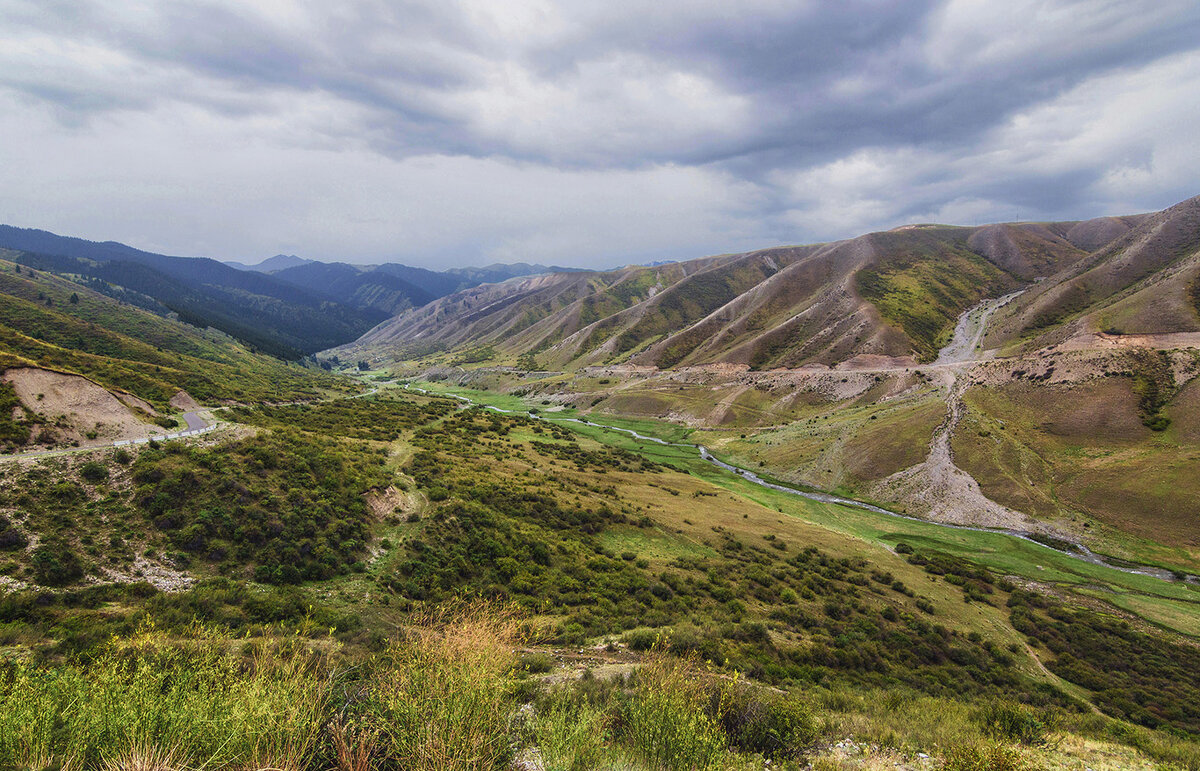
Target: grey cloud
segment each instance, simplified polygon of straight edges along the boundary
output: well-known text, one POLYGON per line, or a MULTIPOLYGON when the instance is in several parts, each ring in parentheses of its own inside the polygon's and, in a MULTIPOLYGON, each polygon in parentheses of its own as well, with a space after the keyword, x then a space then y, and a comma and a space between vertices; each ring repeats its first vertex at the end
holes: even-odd
MULTIPOLYGON (((1107 25, 1130 30, 1104 30, 1099 45, 1064 45, 976 65, 968 60, 945 69, 930 61, 926 47, 944 3, 857 0, 838 4, 784 4, 751 9, 741 18, 714 4, 657 4, 632 14, 624 4, 564 3, 553 7, 565 21, 566 31, 504 45, 485 24, 470 20, 460 4, 357 2, 297 13, 295 25, 254 12, 252 6, 191 2, 167 2, 148 15, 112 14, 112 6, 94 3, 50 6, 20 15, 29 26, 65 30, 158 66, 183 68, 244 91, 321 91, 376 113, 370 119, 378 148, 393 153, 441 151, 581 165, 632 166, 649 162, 707 163, 740 160, 742 170, 776 167, 780 150, 798 165, 864 145, 968 141, 1015 111, 1060 92, 1098 72, 1141 65, 1200 40, 1200 7, 1184 3, 1177 14, 1156 14, 1157 2, 1120 4, 1073 3, 1077 25, 1102 12, 1107 25), (701 77, 747 101, 748 119, 734 130, 685 131, 663 120, 611 122, 610 131, 634 135, 627 141, 562 142, 526 141, 516 129, 483 130, 470 107, 455 107, 455 95, 488 87, 487 74, 507 66, 524 69, 535 86, 568 90, 586 87, 579 76, 592 64, 623 53, 644 56, 663 67, 701 77)), ((149 99, 182 99, 211 104, 212 90, 163 89, 152 81, 143 99, 88 100, 38 84, 24 85, 30 94, 78 112, 103 108, 139 109, 149 99)), ((616 81, 604 92, 593 94, 576 116, 550 116, 548 130, 568 135, 581 130, 583 122, 630 107, 616 81)), ((1047 39, 1069 41, 1074 30, 1063 29, 1047 39)))
MULTIPOLYGON (((1154 179, 1174 196, 1181 184, 1162 158, 1187 168, 1198 151, 1150 124, 1107 140, 1027 137, 1011 127, 1021 121, 1049 121, 1070 134, 1073 121, 1101 114, 1110 95, 1089 83, 1117 83, 1123 100, 1168 89, 1167 82, 1126 80, 1200 48, 1200 5, 1180 0, 961 3, 954 0, 848 0, 844 2, 645 2, 513 0, 445 3, 377 0, 322 4, 181 0, 145 3, 0 0, 0 86, 18 110, 48 113, 64 130, 21 135, 21 121, 4 124, 13 153, 65 153, 121 147, 139 130, 197 176, 222 167, 214 154, 244 143, 288 152, 237 155, 267 178, 300 185, 313 180, 313 193, 264 191, 257 210, 281 228, 314 211, 364 258, 380 256, 387 231, 412 248, 412 260, 539 250, 565 264, 564 249, 598 260, 618 258, 599 241, 633 217, 648 247, 638 252, 638 233, 623 234, 621 250, 648 258, 837 235, 928 215, 994 211, 1071 215, 1119 201, 1149 204, 1154 179), (510 224, 463 209, 460 228, 439 216, 448 199, 426 200, 399 181, 431 182, 408 161, 471 159, 454 167, 462 196, 512 219, 510 224), (349 194, 341 211, 320 197, 329 187, 347 189, 369 173, 371 186, 398 199, 407 232, 381 212, 362 216, 364 202, 349 194), (549 184, 562 195, 580 184, 591 211, 564 211, 540 197, 542 212, 511 206, 523 185, 549 184), (668 233, 635 216, 637 201, 683 231, 690 217, 706 216, 719 224, 701 234, 668 233), (638 182, 669 177, 673 185, 628 189, 632 206, 607 207, 608 179, 638 182), (706 196, 672 204, 652 196, 679 196, 690 179, 706 196), (1070 158, 1053 152, 1054 142, 1070 142, 1070 158), (369 238, 347 240, 356 226, 372 232, 369 238), (578 237, 565 233, 554 217, 567 220, 578 237)), ((122 168, 112 184, 154 186, 122 168)), ((456 185, 447 182, 437 194, 453 198, 456 185)), ((169 243, 167 225, 150 237, 169 243)), ((237 249, 234 239, 212 248, 237 249)))

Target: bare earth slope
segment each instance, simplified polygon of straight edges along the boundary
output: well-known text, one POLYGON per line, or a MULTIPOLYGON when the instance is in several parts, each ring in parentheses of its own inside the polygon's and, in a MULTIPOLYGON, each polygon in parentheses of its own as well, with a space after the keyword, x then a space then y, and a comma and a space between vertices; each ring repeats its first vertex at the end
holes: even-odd
POLYGON ((0 381, 10 383, 27 413, 32 413, 37 417, 28 422, 42 424, 40 431, 52 433, 57 441, 74 441, 86 446, 91 442, 106 444, 114 440, 148 437, 167 433, 160 428, 145 421, 146 411, 133 409, 101 386, 83 377, 36 368, 11 368, 0 375, 0 381))
POLYGON ((1126 334, 1152 334, 1200 331, 1200 322, 1192 288, 1200 272, 1200 196, 1183 202, 1161 212, 1135 220, 1136 225, 1083 260, 1045 279, 999 315, 988 339, 991 346, 1021 343, 1025 350, 1034 350, 1080 334, 1108 331, 1126 334))

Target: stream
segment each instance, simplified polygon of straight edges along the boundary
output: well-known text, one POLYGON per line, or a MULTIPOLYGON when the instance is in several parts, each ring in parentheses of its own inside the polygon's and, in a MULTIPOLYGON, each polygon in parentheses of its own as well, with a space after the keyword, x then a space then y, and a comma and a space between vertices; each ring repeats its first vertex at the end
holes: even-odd
MULTIPOLYGON (((985 528, 938 522, 902 514, 864 502, 820 492, 810 492, 764 480, 752 471, 725 462, 717 458, 703 445, 688 443, 677 443, 642 434, 634 430, 606 425, 576 418, 557 418, 552 420, 527 410, 509 410, 477 402, 466 396, 429 391, 406 383, 404 388, 428 395, 454 398, 471 405, 506 414, 524 414, 529 417, 550 422, 572 422, 627 434, 641 440, 665 446, 696 450, 701 458, 715 466, 735 474, 756 485, 817 502, 842 505, 919 523, 956 530, 1001 534, 1020 539, 1053 552, 1088 563, 1132 574, 1151 577, 1166 581, 1176 581, 1173 572, 1165 569, 1142 565, 1132 566, 1116 564, 1091 551, 1081 544, 1071 543, 1072 551, 1057 549, 1036 539, 1033 533, 1003 528, 985 528)), ((1187 576, 1186 581, 1197 582, 1198 576, 1187 576)))

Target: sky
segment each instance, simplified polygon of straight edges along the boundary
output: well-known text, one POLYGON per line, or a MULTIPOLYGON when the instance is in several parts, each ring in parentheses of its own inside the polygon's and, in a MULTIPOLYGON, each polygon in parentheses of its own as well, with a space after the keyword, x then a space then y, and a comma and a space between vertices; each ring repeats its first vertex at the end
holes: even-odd
POLYGON ((839 239, 916 221, 972 225, 995 221, 1079 219, 1160 209, 1200 193, 1200 4, 1193 0, 792 0, 650 0, 430 0, 310 0, 0 0, 0 222, 168 253, 254 262, 278 253, 357 263, 394 261, 434 268, 521 261, 580 267, 603 267, 839 239))

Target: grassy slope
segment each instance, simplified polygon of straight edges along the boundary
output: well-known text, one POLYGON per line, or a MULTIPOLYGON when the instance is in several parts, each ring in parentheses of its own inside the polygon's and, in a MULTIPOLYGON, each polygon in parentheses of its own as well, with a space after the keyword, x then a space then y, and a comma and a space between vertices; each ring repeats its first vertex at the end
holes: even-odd
POLYGON ((879 265, 860 271, 856 276, 858 292, 876 307, 883 318, 903 330, 922 359, 931 360, 949 339, 959 314, 983 298, 997 296, 1018 286, 1018 282, 1000 268, 967 247, 968 230, 940 227, 923 228, 880 234, 877 238, 887 243, 886 259, 879 265))
POLYGON ((862 490, 865 484, 885 477, 923 461, 934 430, 945 418, 945 405, 935 392, 925 391, 882 404, 846 405, 839 409, 815 405, 796 415, 794 421, 786 425, 743 435, 732 431, 702 431, 697 433, 698 439, 715 450, 723 458, 736 465, 767 470, 788 482, 853 494, 862 490))
MULTIPOLYGON (((1098 551, 1129 560, 1195 572, 1199 567, 1193 505, 1199 495, 1192 472, 1200 436, 1200 384, 1188 381, 1199 365, 1185 352, 1130 351, 1099 357, 1093 361, 1059 360, 1025 363, 1031 372, 1004 370, 1016 384, 970 388, 966 408, 952 445, 956 462, 978 480, 988 498, 1047 521, 1098 551), (1048 382, 1033 370, 1051 373, 1056 363, 1076 385, 1048 382), (1020 396, 997 402, 1000 393, 1020 396)), ((694 437, 727 460, 789 482, 861 497, 878 480, 923 460, 932 434, 945 415, 943 396, 925 373, 897 372, 874 376, 851 371, 823 379, 816 385, 795 387, 786 377, 743 383, 733 377, 700 373, 646 377, 565 375, 525 380, 499 370, 468 374, 462 379, 479 389, 526 394, 531 403, 571 405, 603 420, 626 415, 694 426, 694 437)))
POLYGON ((83 375, 109 388, 127 391, 162 409, 180 388, 202 401, 310 398, 337 382, 268 356, 253 353, 219 332, 202 330, 128 306, 49 273, 37 271, 34 278, 26 267, 18 274, 13 263, 0 262, 0 367, 36 366, 83 375))
MULTIPOLYGON (((334 457, 343 451, 329 441, 347 423, 387 407, 388 401, 354 400, 354 415, 335 403, 307 437, 244 440, 220 453, 179 447, 144 451, 127 473, 109 460, 111 478, 100 482, 82 482, 80 459, 56 462, 65 473, 8 471, 16 483, 0 505, 24 513, 19 528, 53 544, 59 559, 72 552, 87 572, 89 561, 130 572, 137 566, 134 555, 163 551, 168 563, 209 575, 218 572, 243 580, 251 565, 268 566, 264 578, 289 549, 301 549, 285 565, 320 571, 327 529, 341 527, 333 512, 354 529, 364 526, 363 514, 347 511, 344 500, 328 512, 329 490, 291 488, 305 466, 343 493, 361 494, 363 484, 382 487, 388 474, 432 498, 438 486, 452 490, 451 500, 414 523, 390 516, 370 524, 377 538, 390 538, 392 549, 375 550, 365 571, 326 585, 352 612, 381 625, 413 601, 478 591, 489 596, 506 583, 511 597, 559 618, 558 635, 625 629, 654 618, 661 624, 706 617, 737 624, 766 616, 780 601, 749 581, 775 581, 754 565, 772 566, 778 575, 808 545, 855 566, 850 573, 863 572, 859 544, 686 473, 639 466, 638 455, 613 454, 584 428, 580 434, 496 416, 459 414, 439 422, 431 412, 414 421, 432 423, 428 440, 408 432, 413 421, 402 421, 369 442, 392 458, 381 471, 376 453, 359 453, 351 465, 334 457), (745 610, 690 593, 686 606, 655 589, 664 570, 692 582, 696 573, 673 563, 680 555, 714 560, 745 610), (544 557, 517 559, 510 574, 499 554, 539 543, 550 546, 544 557), (236 500, 242 515, 227 523, 223 507, 205 494, 236 500), (361 599, 378 592, 407 602, 379 605, 361 599), (597 533, 613 555, 599 553, 590 533, 597 533), (138 520, 153 522, 148 541, 139 534, 138 520), (523 598, 518 581, 544 587, 523 598), (596 518, 597 504, 622 517, 596 518), (617 558, 632 551, 644 564, 617 558), (596 606, 607 585, 616 592, 596 606), (513 513, 530 502, 536 507, 526 514, 513 513), (447 568, 452 571, 450 584, 440 583, 447 568), (651 517, 650 526, 633 522, 641 516, 651 517), (489 420, 501 431, 489 434, 489 420)), ((933 579, 889 551, 871 555, 873 565, 910 585, 916 599, 895 592, 865 593, 855 603, 921 613, 913 603, 925 598, 943 620, 984 634, 1001 610, 985 604, 965 610, 960 588, 933 579)), ((819 619, 822 604, 857 592, 818 581, 794 609, 819 619)), ((304 406, 267 411, 255 419, 264 426, 291 426, 304 406)), ((752 663, 759 660, 758 647, 732 641, 727 653, 752 663)), ((25 580, 41 575, 21 557, 5 571, 25 580)), ((244 624, 252 609, 242 600, 221 615, 244 624)), ((337 554, 326 575, 337 575, 354 558, 353 552, 337 554)), ((780 627, 778 641, 799 639, 787 625, 780 627)), ((71 631, 47 629, 57 636, 73 638, 71 631)))
POLYGON ((1200 499, 1200 482, 1194 472, 1198 454, 1193 431, 1197 418, 1197 383, 1193 383, 1165 404, 1164 413, 1174 419, 1165 432, 1154 432, 1142 424, 1131 377, 1109 377, 1076 386, 1014 384, 998 388, 974 388, 967 392, 968 416, 955 437, 954 450, 960 464, 979 481, 985 494, 1004 504, 1045 517, 1059 520, 1081 533, 1085 527, 1102 529, 1118 555, 1197 569, 1200 560, 1195 501, 1200 499))
MULTIPOLYGON (((174 625, 199 615, 255 636, 280 634, 265 623, 294 620, 319 651, 335 652, 334 638, 358 650, 379 645, 379 630, 393 630, 407 619, 414 598, 398 579, 417 556, 432 548, 434 569, 454 568, 454 560, 439 557, 467 532, 469 519, 489 510, 484 533, 508 549, 542 541, 550 546, 548 591, 545 622, 566 639, 610 618, 605 601, 593 602, 615 576, 631 580, 636 591, 612 599, 619 604, 639 595, 649 606, 633 618, 676 624, 679 640, 717 646, 738 665, 768 679, 804 684, 814 705, 838 725, 827 730, 892 746, 929 749, 962 734, 971 737, 969 695, 1012 686, 974 680, 984 644, 1013 651, 1011 672, 1081 697, 1086 692, 1049 674, 1025 654, 1024 637, 1012 628, 1003 600, 1014 593, 999 587, 990 601, 964 601, 964 588, 891 550, 897 542, 967 557, 1002 571, 1093 591, 1107 584, 1120 589, 1122 603, 1161 612, 1188 607, 1170 594, 1179 587, 1074 562, 1039 546, 993 534, 962 532, 804 500, 755 486, 698 460, 693 451, 641 441, 595 424, 549 425, 460 413, 443 421, 468 428, 457 441, 433 415, 394 424, 370 417, 393 403, 382 397, 311 407, 282 407, 242 416, 266 430, 293 425, 301 412, 307 413, 308 438, 287 440, 327 447, 331 436, 353 435, 387 454, 386 472, 401 486, 417 485, 418 498, 406 494, 402 514, 369 523, 375 541, 363 570, 295 590, 220 582, 174 596, 113 592, 105 605, 97 589, 52 595, 40 603, 0 597, 3 643, 45 644, 45 634, 61 641, 59 653, 100 641, 105 630, 131 630, 143 608, 174 625), (550 517, 510 515, 488 491, 531 484, 539 494, 550 494, 562 511, 594 509, 599 502, 652 519, 650 526, 610 520, 596 535, 595 545, 573 525, 556 531, 550 517), (946 694, 940 698, 916 697, 895 682, 899 669, 880 679, 855 656, 890 657, 918 650, 904 636, 921 627, 936 633, 923 644, 943 645, 952 661, 912 660, 901 678, 911 686, 946 694), (852 683, 886 682, 896 701, 883 714, 858 701, 881 698, 838 685, 844 676, 852 683), (798 586, 819 590, 791 605, 774 577, 791 587, 793 564, 809 564, 798 586), (834 656, 840 663, 797 668, 771 650, 834 656), (432 450, 446 458, 435 480, 426 478, 417 457, 432 450), (710 600, 699 587, 725 582, 733 589, 733 604, 710 600), (872 650, 869 635, 877 623, 892 632, 888 652, 872 650), (23 612, 46 621, 39 634, 12 620, 23 612), (442 505, 422 500, 443 483, 454 492, 442 505), (430 416, 435 432, 423 440, 409 431, 430 416), (635 470, 640 456, 680 469, 635 470), (903 584, 912 595, 897 592, 875 577, 877 572, 903 584), (577 605, 567 584, 589 575, 577 605), (937 726, 920 724, 919 713, 933 708, 940 716, 937 726), (715 570, 697 573, 686 568, 686 560, 708 561, 715 570), (902 613, 899 624, 874 614, 890 607, 902 613), (805 616, 816 624, 803 629, 784 619, 805 616), (821 561, 795 563, 811 546, 821 561), (757 638, 759 618, 765 621, 769 643, 757 638), (634 456, 611 455, 612 447, 630 449, 634 456), (841 623, 826 616, 847 612, 851 617, 841 623)), ((500 580, 519 598, 522 573, 504 579, 505 561, 474 547, 465 552, 481 572, 461 575, 457 589, 485 589, 500 580)), ((684 439, 684 428, 645 420, 613 422, 648 433, 684 439)), ((257 474, 252 453, 220 473, 257 474)), ((149 461, 151 469, 187 457, 178 453, 149 461)), ((88 497, 101 502, 109 490, 101 483, 88 497)), ((521 401, 501 396, 497 406, 517 407, 521 401)), ((1048 692, 1034 690, 1026 695, 1045 699, 1048 692)), ((88 504, 90 520, 101 511, 88 504)))

